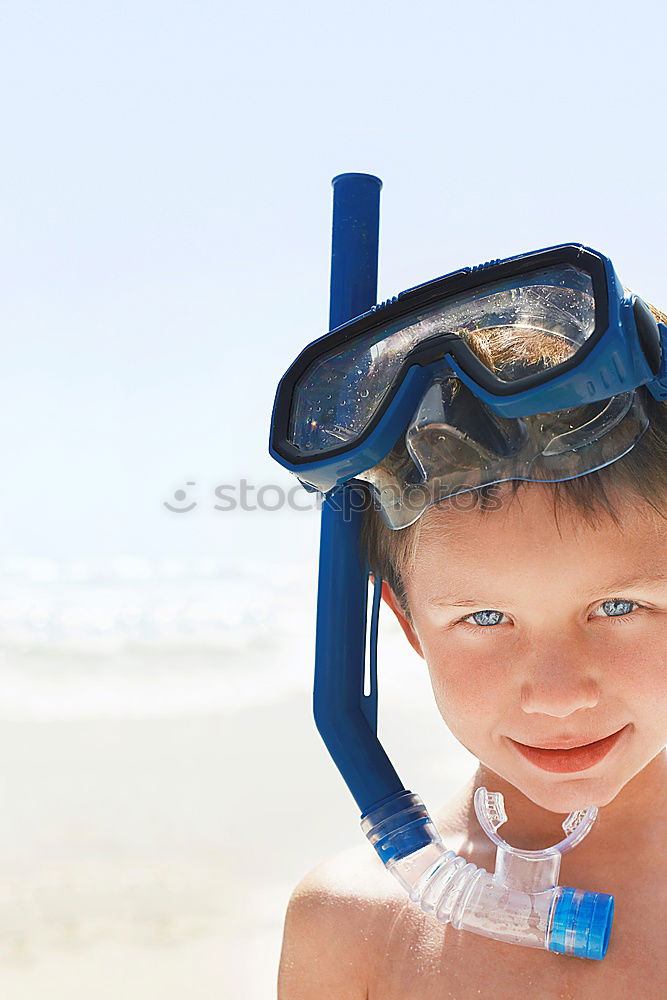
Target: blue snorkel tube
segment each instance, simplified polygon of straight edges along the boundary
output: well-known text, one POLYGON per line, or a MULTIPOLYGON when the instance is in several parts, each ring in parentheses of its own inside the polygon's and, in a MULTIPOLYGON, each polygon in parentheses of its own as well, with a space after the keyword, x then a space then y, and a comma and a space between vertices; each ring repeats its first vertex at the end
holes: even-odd
MULTIPOLYGON (((366 496, 359 484, 342 483, 324 497, 322 505, 313 709, 317 728, 360 809, 362 828, 383 862, 422 910, 453 926, 499 940, 569 955, 600 960, 605 957, 613 918, 614 898, 604 893, 557 886, 561 856, 585 838, 598 815, 595 806, 569 815, 563 824, 565 840, 542 851, 523 851, 508 845, 496 832, 506 820, 502 795, 477 788, 474 805, 482 828, 496 845, 496 869, 492 875, 446 849, 421 799, 405 788, 377 737, 377 633, 382 580, 375 578, 370 628, 368 677, 365 686, 367 611, 369 568, 361 551, 360 538, 366 496)), ((352 173, 333 178, 334 197, 330 299, 330 330, 371 308, 377 299, 380 179, 371 175, 352 173)))

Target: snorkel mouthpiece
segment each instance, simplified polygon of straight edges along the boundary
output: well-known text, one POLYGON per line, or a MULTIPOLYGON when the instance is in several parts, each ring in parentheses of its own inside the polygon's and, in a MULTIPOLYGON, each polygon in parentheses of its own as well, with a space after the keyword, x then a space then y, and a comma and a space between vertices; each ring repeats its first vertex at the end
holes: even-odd
POLYGON ((614 900, 609 894, 557 886, 561 856, 584 839, 596 819, 597 807, 570 814, 562 825, 567 835, 562 842, 540 851, 526 851, 510 846, 495 832, 507 820, 502 795, 478 787, 474 802, 479 823, 496 846, 496 867, 493 875, 446 849, 420 797, 406 790, 397 794, 362 816, 361 827, 386 867, 423 911, 445 924, 508 943, 537 948, 571 956, 600 960, 606 955, 613 918, 614 900))

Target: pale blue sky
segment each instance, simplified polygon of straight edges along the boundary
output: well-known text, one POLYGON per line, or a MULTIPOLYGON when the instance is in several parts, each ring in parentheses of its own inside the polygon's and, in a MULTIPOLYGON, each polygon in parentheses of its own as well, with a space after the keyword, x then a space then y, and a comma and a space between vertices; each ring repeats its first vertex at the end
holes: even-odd
MULTIPOLYGON (((623 281, 665 308, 667 300, 663 235, 667 210, 664 43, 667 14, 659 3, 444 3, 234 4, 137 0, 36 3, 27 1, 0 10, 0 66, 3 152, 0 161, 2 324, 7 349, 0 373, 4 483, 0 496, 3 552, 49 556, 237 552, 247 543, 260 558, 280 519, 212 511, 214 486, 239 479, 292 484, 265 453, 275 383, 299 349, 326 330, 332 176, 343 171, 370 171, 383 178, 379 298, 457 267, 571 239, 597 247, 612 256, 623 281), (161 504, 190 479, 200 506, 190 514, 172 515, 161 504)), ((316 519, 304 518, 310 546, 316 519)))

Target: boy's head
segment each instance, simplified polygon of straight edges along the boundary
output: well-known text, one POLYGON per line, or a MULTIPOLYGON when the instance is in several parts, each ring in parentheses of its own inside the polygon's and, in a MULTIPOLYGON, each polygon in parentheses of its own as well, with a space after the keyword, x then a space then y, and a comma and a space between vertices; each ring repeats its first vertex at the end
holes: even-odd
POLYGON ((512 481, 432 504, 415 524, 395 532, 386 527, 377 510, 367 510, 362 538, 372 571, 383 577, 383 598, 393 609, 411 644, 427 663, 438 708, 454 735, 482 762, 545 809, 564 813, 593 803, 603 805, 662 750, 667 739, 667 406, 646 395, 650 427, 627 455, 595 473, 553 485, 512 481), (602 761, 577 772, 552 772, 527 759, 516 746, 571 746, 597 741, 623 729, 622 737, 602 761))

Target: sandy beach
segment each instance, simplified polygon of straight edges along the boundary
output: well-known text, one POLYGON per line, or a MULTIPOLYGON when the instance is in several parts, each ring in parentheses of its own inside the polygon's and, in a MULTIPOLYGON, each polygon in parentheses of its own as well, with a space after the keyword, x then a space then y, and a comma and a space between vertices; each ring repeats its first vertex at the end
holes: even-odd
MULTIPOLYGON (((234 711, 144 718, 14 719, 0 722, 0 746, 3 819, 0 832, 0 993, 11 1000, 118 998, 129 1000, 224 997, 252 1000, 274 996, 285 908, 292 888, 308 869, 334 852, 361 842, 356 807, 316 733, 310 714, 310 690, 306 685, 275 702, 234 711)), ((405 782, 425 797, 445 797, 471 766, 471 759, 451 740, 435 711, 425 677, 415 675, 406 700, 396 670, 389 672, 381 712, 381 734, 405 782)), ((408 651, 404 653, 410 670, 421 662, 408 651)))

